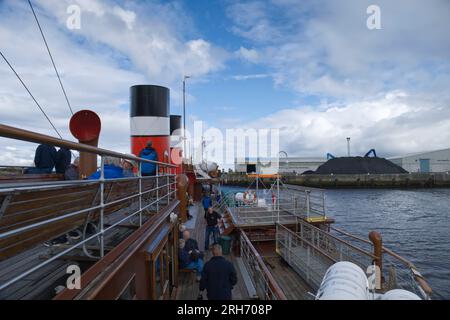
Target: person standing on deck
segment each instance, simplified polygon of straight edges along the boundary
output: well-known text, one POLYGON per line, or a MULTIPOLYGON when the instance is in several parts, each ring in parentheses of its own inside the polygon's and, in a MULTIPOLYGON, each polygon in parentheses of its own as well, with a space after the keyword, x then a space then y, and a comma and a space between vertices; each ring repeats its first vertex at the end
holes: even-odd
MULTIPOLYGON (((146 148, 145 148, 140 152, 139 157, 145 159, 154 161, 158 161, 158 155, 155 149, 152 147, 153 145, 151 141, 148 141, 147 144, 146 148)), ((141 167, 141 172, 142 176, 155 176, 156 174, 157 169, 157 165, 153 163, 142 162, 141 167)))
POLYGON ((214 242, 213 244, 217 244, 219 232, 219 228, 218 224, 221 217, 217 212, 212 209, 214 208, 210 206, 207 211, 206 220, 207 223, 205 235, 205 250, 209 250, 210 237, 212 234, 214 242))
POLYGON ((215 244, 212 251, 213 257, 204 266, 199 288, 200 290, 200 296, 202 296, 204 290, 206 290, 208 300, 232 300, 232 289, 237 283, 237 274, 233 264, 225 259, 222 255, 222 246, 215 244))
POLYGON ((40 144, 36 150, 34 159, 35 167, 30 168, 26 169, 25 174, 48 174, 52 173, 56 163, 57 159, 57 152, 55 147, 47 144, 40 144))
POLYGON ((202 200, 202 204, 205 212, 205 216, 204 214, 205 219, 207 218, 208 208, 210 208, 212 205, 212 200, 209 194, 205 193, 204 194, 202 200))

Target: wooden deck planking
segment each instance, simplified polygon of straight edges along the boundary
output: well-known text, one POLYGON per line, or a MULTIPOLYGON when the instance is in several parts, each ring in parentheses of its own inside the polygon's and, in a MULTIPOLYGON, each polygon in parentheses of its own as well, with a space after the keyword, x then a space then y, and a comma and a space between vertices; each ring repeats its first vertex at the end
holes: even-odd
MULTIPOLYGON (((179 286, 178 284, 176 299, 179 300, 196 300, 199 293, 199 283, 195 281, 195 277, 189 273, 179 273, 179 286)), ((196 203, 195 205, 189 208, 191 214, 196 216, 195 229, 188 229, 193 239, 197 240, 200 250, 204 250, 206 222, 204 218, 204 211, 200 204, 196 203)), ((238 277, 238 283, 234 288, 232 293, 233 297, 233 300, 249 299, 248 294, 244 284, 243 278, 239 271, 235 260, 232 254, 228 256, 224 256, 228 261, 232 262, 236 270, 238 277)), ((205 264, 211 257, 211 252, 206 250, 204 260, 205 264)), ((206 292, 204 292, 204 298, 206 301, 206 292)))
MULTIPOLYGON (((54 292, 54 287, 59 284, 58 281, 66 276, 66 268, 69 265, 78 263, 63 259, 59 259, 52 262, 40 269, 28 275, 24 278, 0 292, 0 299, 8 299, 12 300, 25 299, 51 299, 54 292)), ((31 268, 45 261, 45 257, 49 257, 60 252, 65 248, 52 247, 48 248, 43 245, 39 245, 10 258, 0 262, 0 283, 5 282, 21 274, 31 268)), ((116 245, 134 231, 129 228, 118 227, 111 230, 105 234, 105 244, 107 247, 116 245)), ((93 245, 97 244, 97 239, 93 239, 87 243, 93 245)), ((82 254, 81 249, 74 249, 73 254, 82 254)))
POLYGON ((311 288, 307 285, 305 281, 286 263, 279 257, 269 256, 271 257, 264 257, 264 259, 267 263, 269 270, 281 288, 288 299, 289 300, 300 300, 309 299, 308 292, 312 292, 311 288))

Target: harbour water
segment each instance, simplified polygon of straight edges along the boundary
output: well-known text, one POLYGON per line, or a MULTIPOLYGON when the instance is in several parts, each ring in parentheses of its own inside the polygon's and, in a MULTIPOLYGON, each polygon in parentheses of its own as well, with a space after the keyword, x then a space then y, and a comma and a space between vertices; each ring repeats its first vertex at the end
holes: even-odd
POLYGON ((407 258, 417 266, 435 292, 434 299, 450 299, 450 189, 375 190, 371 189, 356 189, 354 190, 326 190, 326 209, 327 215, 336 219, 336 227, 343 229, 351 233, 365 237, 373 230, 379 231, 383 237, 384 245, 407 258))
MULTIPOLYGON (((392 189, 351 189, 337 190, 325 190, 326 215, 336 219, 336 227, 362 237, 367 238, 369 232, 375 230, 381 233, 385 246, 408 259, 418 267, 434 291, 433 299, 450 299, 450 189, 410 189, 406 190, 392 189)), ((242 187, 223 187, 228 191, 244 190, 242 187)))

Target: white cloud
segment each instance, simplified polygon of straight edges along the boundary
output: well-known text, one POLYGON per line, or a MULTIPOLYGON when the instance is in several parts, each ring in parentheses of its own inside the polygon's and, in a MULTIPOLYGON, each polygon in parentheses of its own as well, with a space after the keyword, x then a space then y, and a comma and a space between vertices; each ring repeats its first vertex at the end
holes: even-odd
POLYGON ((136 13, 132 11, 125 10, 122 8, 114 5, 113 12, 115 14, 123 20, 129 30, 132 30, 136 20, 136 13))
POLYGON ((232 76, 232 79, 239 81, 246 80, 259 79, 263 79, 269 77, 269 75, 267 74, 249 74, 247 75, 238 75, 232 76))
POLYGON ((235 52, 235 55, 239 58, 243 59, 249 62, 254 63, 258 62, 260 58, 259 53, 254 49, 248 49, 244 47, 241 46, 240 49, 235 52))
POLYGON ((450 42, 448 38, 450 23, 446 13, 450 11, 450 2, 443 0, 434 0, 426 3, 420 0, 376 1, 381 8, 382 30, 370 30, 366 27, 367 7, 373 2, 362 0, 337 1, 309 0, 299 2, 288 0, 273 0, 269 2, 256 2, 236 3, 230 6, 229 13, 234 22, 235 28, 243 28, 249 32, 263 28, 268 37, 258 37, 257 33, 250 35, 240 33, 253 47, 258 53, 258 62, 272 70, 276 84, 286 86, 303 94, 322 95, 343 101, 349 99, 358 99, 379 94, 388 90, 402 89, 429 90, 429 79, 440 90, 448 85, 448 76, 450 69, 450 42))
POLYGON ((431 149, 438 149, 449 145, 450 137, 450 110, 447 106, 437 107, 436 102, 416 95, 411 95, 401 91, 390 92, 384 96, 362 101, 342 105, 324 104, 320 108, 310 107, 288 108, 259 119, 247 125, 253 128, 279 128, 281 149, 286 150, 290 155, 307 156, 325 156, 329 151, 339 157, 346 154, 346 137, 352 137, 352 149, 355 155, 363 155, 372 148, 376 149, 379 155, 384 157, 392 155, 431 149))
MULTIPOLYGON (((100 139, 100 146, 123 152, 129 152, 129 86, 146 83, 164 85, 172 88, 172 101, 179 104, 179 81, 186 72, 198 78, 220 70, 228 56, 225 51, 200 38, 184 38, 184 30, 189 28, 190 21, 177 4, 160 4, 156 2, 127 2, 120 6, 113 1, 79 0, 42 0, 34 2, 36 11, 42 25, 71 102, 76 111, 87 108, 96 111, 102 119, 102 133, 100 139), (70 30, 66 29, 67 9, 68 4, 78 4, 81 8, 81 30, 70 30)), ((0 3, 3 10, 0 19, 0 38, 3 44, 2 51, 10 60, 64 137, 73 140, 68 128, 69 112, 38 30, 27 2, 7 0, 0 3)), ((56 135, 8 67, 2 62, 0 66, 0 115, 1 123, 55 136, 56 135)), ((0 138, 0 164, 31 164, 34 156, 35 145, 0 138), (14 152, 6 147, 18 148, 14 152)))
MULTIPOLYGON (((375 147, 381 156, 449 147, 450 143, 450 63, 449 18, 450 2, 443 0, 434 0, 427 2, 416 0, 380 0, 375 3, 381 7, 382 30, 369 30, 366 26, 366 8, 374 2, 363 0, 335 1, 315 0, 271 0, 270 2, 258 1, 231 4, 228 12, 234 24, 233 30, 259 55, 255 66, 266 69, 271 75, 276 87, 290 88, 299 94, 298 108, 291 106, 257 120, 251 126, 270 128, 281 127, 282 146, 291 154, 317 156, 331 152, 340 155, 345 154, 347 136, 351 136, 354 150, 360 155, 375 147), (320 105, 303 106, 310 103, 312 96, 324 102, 320 105), (264 30, 266 37, 260 35, 259 30, 264 30)), ((243 57, 247 49, 237 51, 243 57)))

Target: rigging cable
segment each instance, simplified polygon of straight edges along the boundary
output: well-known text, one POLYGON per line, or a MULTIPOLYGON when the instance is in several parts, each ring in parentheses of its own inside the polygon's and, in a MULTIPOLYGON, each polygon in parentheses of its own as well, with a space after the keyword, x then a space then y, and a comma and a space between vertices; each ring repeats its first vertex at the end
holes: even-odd
POLYGON ((37 101, 33 95, 24 82, 16 71, 4 55, 0 50, 0 54, 1 56, 10 68, 14 73, 23 86, 29 94, 37 106, 46 118, 57 134, 60 138, 60 139, 64 139, 62 137, 50 119, 47 115, 44 110, 41 106, 37 101))
POLYGON ((63 93, 70 111, 73 116, 74 113, 70 103, 65 89, 63 84, 59 73, 55 63, 49 47, 43 31, 41 27, 40 23, 36 14, 33 6, 31 2, 31 0, 28 0, 28 2, 32 11, 37 24, 44 42, 51 60, 53 66, 60 84, 63 93))

